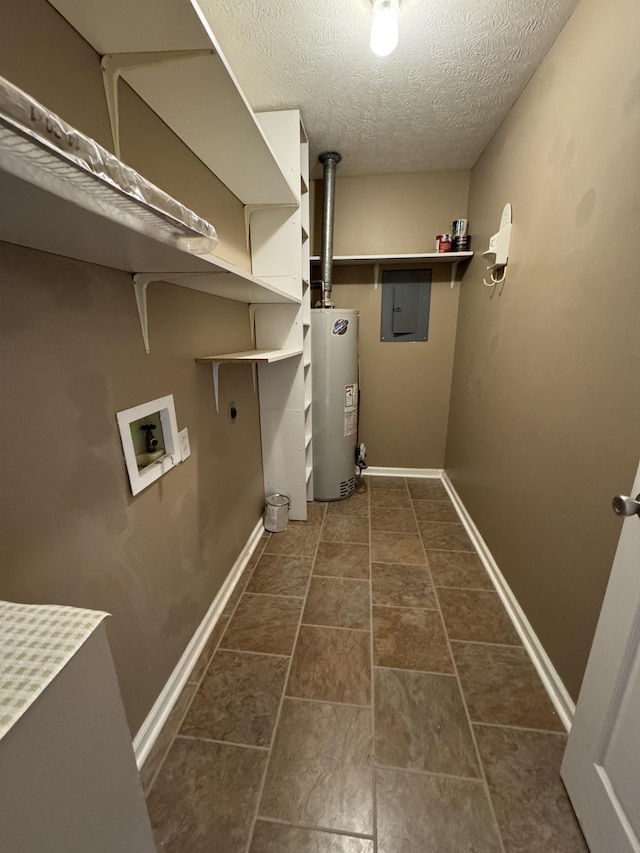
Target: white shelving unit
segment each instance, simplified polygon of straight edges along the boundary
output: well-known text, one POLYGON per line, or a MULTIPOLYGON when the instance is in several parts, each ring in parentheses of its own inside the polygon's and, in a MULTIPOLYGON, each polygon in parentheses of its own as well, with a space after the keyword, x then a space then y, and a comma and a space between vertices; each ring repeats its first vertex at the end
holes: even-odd
MULTIPOLYGON (((465 252, 389 254, 385 255, 346 255, 333 257, 333 263, 337 265, 374 265, 374 286, 379 284, 379 266, 383 264, 404 263, 451 264, 451 287, 457 282, 458 271, 462 263, 461 277, 464 272, 464 264, 474 255, 472 251, 465 252)), ((319 263, 319 256, 312 256, 311 263, 319 263)))
POLYGON ((143 334, 148 348, 146 299, 148 284, 159 280, 247 303, 255 322, 255 350, 198 357, 197 362, 212 364, 216 405, 218 409, 218 371, 222 364, 251 364, 259 372, 265 489, 284 487, 292 496, 291 518, 305 520, 307 491, 312 474, 307 460, 311 441, 309 369, 304 366, 310 357, 309 310, 308 171, 306 137, 301 145, 300 115, 296 110, 256 116, 243 95, 196 0, 135 0, 110 0, 49 0, 100 55, 116 150, 119 130, 117 83, 121 76, 199 158, 243 202, 250 227, 253 272, 249 273, 215 256, 190 252, 190 240, 198 235, 141 203, 140 208, 94 176, 75 183, 65 169, 39 170, 32 162, 27 170, 0 149, 0 194, 6 202, 0 216, 2 239, 41 250, 132 272, 143 334), (100 186, 99 204, 94 197, 96 180, 100 186))
POLYGON ((309 185, 310 181, 309 166, 309 144, 302 124, 300 124, 300 153, 301 175, 301 212, 303 227, 302 256, 302 307, 301 311, 303 330, 304 399, 305 451, 305 476, 307 501, 313 501, 313 434, 312 411, 312 373, 311 366, 312 356, 310 266, 310 204, 309 185))
MULTIPOLYGON (((123 191, 114 182, 113 178, 91 170, 82 158, 75 158, 23 126, 22 121, 10 115, 0 115, 0 196, 7 201, 0 213, 0 233, 7 242, 132 273, 145 347, 149 351, 147 311, 147 286, 154 281, 161 280, 243 302, 300 303, 300 296, 292 292, 291 283, 282 277, 264 281, 212 254, 197 254, 190 247, 204 241, 193 226, 193 214, 180 206, 186 217, 185 222, 157 207, 157 188, 137 176, 139 192, 123 191)), ((125 183, 135 175, 120 163, 120 171, 127 176, 125 183)), ((69 128, 69 138, 82 136, 69 128)), ((36 113, 47 112, 37 106, 36 113)))
POLYGON ((311 473, 310 469, 312 432, 311 413, 305 404, 310 397, 310 319, 304 298, 306 290, 308 300, 309 263, 308 258, 308 145, 297 110, 261 114, 257 116, 288 180, 301 189, 300 205, 295 207, 257 208, 251 212, 250 235, 253 273, 268 282, 279 276, 291 281, 294 289, 289 292, 303 302, 300 306, 259 305, 255 307, 255 340, 258 347, 293 348, 300 351, 302 358, 273 365, 259 366, 260 400, 265 492, 283 488, 291 497, 291 519, 304 520, 307 516, 307 500, 310 496, 311 473))
POLYGON ((112 128, 117 139, 117 106, 113 99, 117 91, 117 77, 121 76, 218 178, 245 204, 297 203, 299 183, 288 180, 225 58, 197 0, 134 0, 48 0, 102 57, 105 71, 105 87, 111 107, 112 128))

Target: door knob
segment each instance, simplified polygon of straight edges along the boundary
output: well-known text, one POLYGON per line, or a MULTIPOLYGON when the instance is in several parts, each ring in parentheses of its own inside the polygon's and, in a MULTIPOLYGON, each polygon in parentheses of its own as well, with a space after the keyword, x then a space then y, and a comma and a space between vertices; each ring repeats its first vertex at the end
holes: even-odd
POLYGON ((640 493, 635 499, 620 495, 613 498, 612 503, 613 509, 616 514, 620 516, 625 516, 640 515, 640 493))

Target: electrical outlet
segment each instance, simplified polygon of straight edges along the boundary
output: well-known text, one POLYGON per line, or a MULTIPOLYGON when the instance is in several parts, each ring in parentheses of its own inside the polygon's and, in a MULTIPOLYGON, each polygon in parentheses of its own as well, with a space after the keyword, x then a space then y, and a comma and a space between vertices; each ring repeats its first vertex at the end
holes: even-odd
POLYGON ((191 454, 188 431, 188 428, 184 428, 183 430, 179 431, 178 435, 181 461, 184 462, 191 454))

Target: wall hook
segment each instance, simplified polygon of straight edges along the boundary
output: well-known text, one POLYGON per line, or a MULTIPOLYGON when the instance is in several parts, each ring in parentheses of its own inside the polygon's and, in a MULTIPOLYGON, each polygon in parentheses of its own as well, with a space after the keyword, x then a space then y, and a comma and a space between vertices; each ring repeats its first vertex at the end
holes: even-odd
POLYGON ((491 287, 505 282, 507 269, 512 223, 512 213, 511 204, 507 203, 504 207, 498 232, 490 238, 488 249, 482 253, 488 264, 487 269, 490 275, 490 280, 483 279, 484 286, 491 287))

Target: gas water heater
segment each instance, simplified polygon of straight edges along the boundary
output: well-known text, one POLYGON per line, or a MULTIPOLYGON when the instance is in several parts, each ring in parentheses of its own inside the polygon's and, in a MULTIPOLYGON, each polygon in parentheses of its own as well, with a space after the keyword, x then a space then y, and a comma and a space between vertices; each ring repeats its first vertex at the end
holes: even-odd
POLYGON ((358 311, 351 309, 321 308, 311 310, 313 415, 313 443, 314 499, 321 501, 342 500, 355 492, 356 453, 358 413, 358 311))

